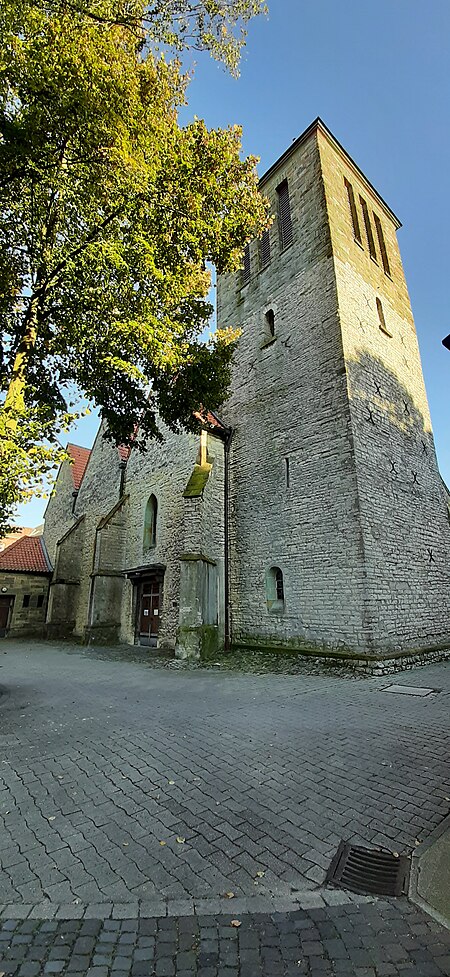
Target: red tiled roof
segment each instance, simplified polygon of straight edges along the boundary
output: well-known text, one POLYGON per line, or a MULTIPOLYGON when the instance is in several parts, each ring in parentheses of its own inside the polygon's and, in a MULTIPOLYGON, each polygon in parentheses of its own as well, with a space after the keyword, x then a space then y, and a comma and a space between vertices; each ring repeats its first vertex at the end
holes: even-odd
POLYGON ((0 553, 0 571, 27 572, 42 574, 50 573, 52 569, 43 538, 41 537, 24 536, 9 546, 0 553))
POLYGON ((91 452, 91 449, 82 447, 69 443, 67 446, 67 450, 73 462, 71 465, 71 470, 74 487, 77 492, 80 487, 91 452))

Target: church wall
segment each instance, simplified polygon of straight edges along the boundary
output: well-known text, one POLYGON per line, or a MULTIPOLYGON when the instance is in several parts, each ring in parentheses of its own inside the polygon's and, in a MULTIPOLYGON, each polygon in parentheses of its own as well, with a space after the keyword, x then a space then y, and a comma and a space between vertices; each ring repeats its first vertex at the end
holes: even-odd
POLYGON ((205 460, 211 467, 200 495, 190 494, 184 499, 184 545, 181 565, 179 630, 177 648, 177 654, 181 656, 206 657, 218 654, 224 648, 224 620, 225 616, 224 595, 225 589, 224 576, 224 445, 220 439, 204 432, 206 455, 205 460))
MULTIPOLYGON (((145 455, 132 450, 128 463, 126 477, 126 491, 129 495, 125 566, 129 569, 144 565, 163 564, 166 568, 164 577, 159 636, 159 646, 174 648, 178 626, 180 574, 180 559, 184 543, 184 516, 183 493, 195 462, 198 448, 198 437, 189 433, 177 434, 163 427, 164 439, 163 443, 151 442, 145 455), (156 496, 158 504, 156 545, 150 549, 143 550, 145 511, 148 499, 152 493, 156 496)), ((121 640, 133 643, 135 635, 135 589, 128 579, 123 588, 121 640)))
POLYGON ((364 181, 319 132, 319 140, 335 259, 338 297, 349 392, 367 580, 366 614, 374 649, 418 648, 448 642, 450 601, 450 533, 444 489, 439 474, 416 333, 397 240, 396 224, 364 181), (352 184, 359 214, 362 247, 355 242, 344 176, 352 184), (376 259, 370 257, 359 195, 367 201, 375 241, 376 259), (390 276, 384 270, 373 214, 377 214, 382 226, 390 268, 390 276), (377 300, 381 301, 386 331, 381 330, 377 300))
POLYGON ((63 632, 70 633, 74 629, 77 616, 81 580, 86 573, 85 555, 86 549, 86 526, 84 518, 80 518, 66 533, 59 541, 56 547, 56 551, 53 578, 51 582, 47 618, 47 630, 49 635, 63 632))
POLYGON ((233 644, 366 649, 367 626, 364 617, 364 563, 352 438, 333 264, 317 141, 314 133, 270 175, 263 187, 275 207, 276 188, 284 178, 288 179, 293 228, 293 244, 281 253, 276 222, 270 230, 271 263, 265 270, 257 272, 257 242, 251 243, 251 281, 243 288, 232 274, 218 281, 218 317, 221 326, 238 325, 243 329, 234 371, 231 397, 223 413, 225 422, 234 428, 231 455, 231 577, 233 644), (266 579, 271 567, 281 568, 284 580, 284 607, 275 601, 269 609, 266 579), (271 339, 266 330, 265 312, 274 310, 276 335, 271 339))
POLYGON ((88 622, 91 586, 91 575, 93 571, 96 529, 101 518, 105 516, 119 500, 120 484, 120 461, 117 449, 102 437, 102 428, 99 429, 78 494, 75 509, 75 517, 85 516, 84 533, 84 543, 82 557, 82 571, 77 602, 74 633, 83 638, 88 622))
POLYGON ((66 460, 61 464, 52 494, 48 503, 45 514, 45 521, 44 538, 52 565, 55 565, 57 542, 76 521, 76 517, 73 511, 74 505, 74 486, 70 463, 66 460))

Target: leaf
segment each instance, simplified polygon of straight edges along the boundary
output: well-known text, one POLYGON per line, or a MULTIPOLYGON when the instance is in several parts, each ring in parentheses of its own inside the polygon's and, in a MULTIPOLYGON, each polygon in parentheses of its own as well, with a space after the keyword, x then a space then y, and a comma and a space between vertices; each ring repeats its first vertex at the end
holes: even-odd
POLYGON ((160 846, 166 846, 166 842, 162 840, 159 842, 160 846))
POLYGON ((256 875, 257 878, 263 878, 265 876, 265 872, 261 870, 257 872, 256 875))
POLYGON ((241 921, 237 920, 238 919, 234 919, 232 920, 230 925, 235 928, 239 928, 241 925, 241 921))
POLYGON ((49 822, 51 822, 55 820, 56 818, 56 816, 50 816, 48 819, 49 822))
POLYGON ((230 891, 223 893, 223 898, 225 898, 230 899, 235 898, 235 894, 233 891, 230 891))
POLYGON ((169 780, 168 783, 170 785, 174 785, 175 783, 175 781, 171 780, 169 780))
POLYGON ((186 840, 184 837, 180 836, 179 835, 176 839, 177 843, 182 844, 184 844, 186 840))
POLYGON ((128 847, 129 843, 128 842, 124 842, 121 844, 125 847, 128 847))

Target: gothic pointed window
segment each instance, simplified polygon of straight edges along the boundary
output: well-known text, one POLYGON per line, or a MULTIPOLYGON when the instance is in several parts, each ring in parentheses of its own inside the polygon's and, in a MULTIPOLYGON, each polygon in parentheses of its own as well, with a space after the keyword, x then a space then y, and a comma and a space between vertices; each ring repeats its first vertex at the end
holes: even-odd
POLYGON ((144 552, 156 545, 157 512, 158 506, 157 499, 153 493, 148 500, 145 512, 144 529, 143 548, 144 552))

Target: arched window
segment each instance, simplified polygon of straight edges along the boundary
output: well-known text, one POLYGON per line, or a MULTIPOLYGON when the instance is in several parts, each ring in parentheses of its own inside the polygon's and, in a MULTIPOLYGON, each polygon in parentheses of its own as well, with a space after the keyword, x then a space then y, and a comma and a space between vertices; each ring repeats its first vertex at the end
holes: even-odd
POLYGON ((283 576, 282 571, 278 568, 276 568, 275 573, 276 593, 276 599, 284 602, 284 591, 283 576))
POLYGON ((156 546, 157 513, 158 506, 157 499, 153 493, 148 500, 146 507, 145 513, 144 528, 143 547, 144 552, 150 548, 156 546))
POLYGON ((278 567, 273 566, 266 572, 266 595, 268 611, 272 613, 281 613, 284 609, 285 604, 284 593, 284 583, 282 570, 278 567))

